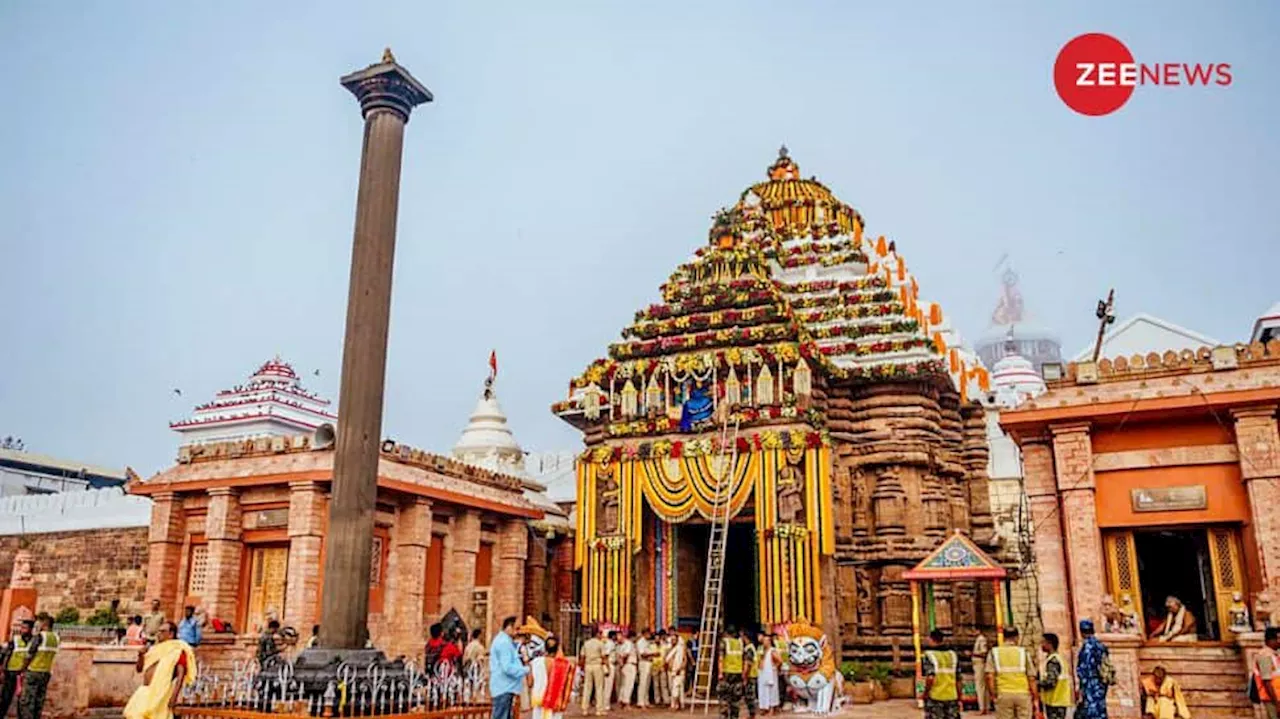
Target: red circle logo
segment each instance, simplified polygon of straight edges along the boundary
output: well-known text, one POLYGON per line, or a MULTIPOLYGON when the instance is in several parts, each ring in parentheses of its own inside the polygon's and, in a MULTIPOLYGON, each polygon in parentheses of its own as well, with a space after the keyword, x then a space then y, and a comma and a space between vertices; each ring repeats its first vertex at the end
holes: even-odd
POLYGON ((1054 82, 1057 93, 1066 105, 1076 112, 1090 116, 1106 115, 1122 107, 1133 94, 1137 81, 1137 70, 1132 53, 1120 40, 1104 33, 1090 33, 1076 37, 1065 44, 1058 54, 1054 66, 1054 82))

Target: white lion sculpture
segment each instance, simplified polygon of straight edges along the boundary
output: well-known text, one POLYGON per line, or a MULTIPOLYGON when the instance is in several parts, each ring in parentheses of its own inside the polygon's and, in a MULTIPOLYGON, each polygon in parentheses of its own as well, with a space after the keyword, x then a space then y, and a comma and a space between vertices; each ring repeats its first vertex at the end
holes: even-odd
POLYGON ((807 704, 803 707, 798 707, 797 711, 826 715, 838 711, 843 695, 843 678, 837 670, 834 653, 825 634, 819 629, 808 623, 793 623, 787 627, 785 637, 787 641, 790 685, 807 704))

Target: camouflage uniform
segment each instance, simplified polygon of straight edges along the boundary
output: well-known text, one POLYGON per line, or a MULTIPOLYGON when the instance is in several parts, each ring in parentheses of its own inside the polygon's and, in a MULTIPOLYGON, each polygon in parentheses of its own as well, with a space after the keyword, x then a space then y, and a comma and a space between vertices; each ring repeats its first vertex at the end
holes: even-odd
POLYGON ((721 716, 725 719, 738 719, 744 697, 744 691, 743 678, 741 674, 728 674, 720 677, 718 685, 718 693, 721 706, 721 716))
POLYGON ((753 719, 757 716, 758 693, 756 685, 757 677, 757 666, 756 661, 757 649, 753 644, 744 641, 743 661, 744 665, 743 678, 743 697, 749 716, 753 719))
MULTIPOLYGON (((924 715, 926 719, 961 719, 961 704, 959 699, 952 701, 940 701, 924 696, 924 715)), ((936 676, 936 669, 931 661, 921 661, 922 677, 936 676)), ((956 687, 958 696, 961 690, 961 676, 957 661, 956 674, 956 687)))

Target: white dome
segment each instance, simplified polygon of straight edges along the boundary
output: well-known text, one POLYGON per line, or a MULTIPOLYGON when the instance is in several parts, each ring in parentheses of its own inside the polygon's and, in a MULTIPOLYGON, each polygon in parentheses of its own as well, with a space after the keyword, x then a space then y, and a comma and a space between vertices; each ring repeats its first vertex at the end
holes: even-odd
POLYGON ((506 417, 500 406, 492 389, 491 381, 486 381, 485 389, 452 452, 454 457, 464 462, 508 473, 524 474, 524 452, 508 425, 506 417))
POLYGON ((1029 398, 1037 396, 1046 391, 1046 386, 1042 377, 1036 372, 1032 363, 1022 356, 1015 354, 1008 354, 994 365, 991 372, 991 385, 996 398, 996 403, 1007 408, 1013 408, 1029 398))

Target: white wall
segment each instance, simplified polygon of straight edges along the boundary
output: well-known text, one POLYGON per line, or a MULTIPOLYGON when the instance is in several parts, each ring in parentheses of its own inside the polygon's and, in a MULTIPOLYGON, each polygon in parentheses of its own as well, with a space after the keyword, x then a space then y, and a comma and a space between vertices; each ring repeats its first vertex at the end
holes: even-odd
POLYGON ((125 494, 118 488, 99 489, 55 494, 0 497, 0 536, 113 528, 143 527, 150 525, 151 499, 125 494))

